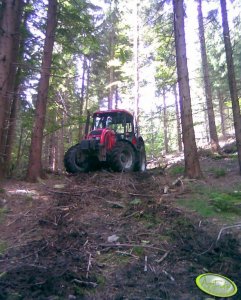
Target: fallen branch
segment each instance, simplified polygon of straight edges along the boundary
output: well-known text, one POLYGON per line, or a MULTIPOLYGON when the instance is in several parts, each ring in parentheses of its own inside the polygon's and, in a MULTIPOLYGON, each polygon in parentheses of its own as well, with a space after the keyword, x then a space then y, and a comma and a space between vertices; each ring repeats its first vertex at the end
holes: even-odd
POLYGON ((90 268, 91 267, 92 257, 90 252, 89 256, 87 268, 86 277, 88 280, 90 268))
POLYGON ((174 282, 175 280, 171 274, 170 274, 165 270, 161 271, 172 281, 174 282))
POLYGON ((167 251, 163 249, 158 247, 148 245, 136 244, 130 244, 125 243, 121 244, 99 244, 99 246, 104 247, 108 247, 112 248, 117 247, 139 247, 152 249, 166 252, 167 251))
POLYGON ((137 211, 133 213, 122 218, 122 219, 126 219, 139 214, 140 217, 144 212, 143 210, 141 211, 137 211))
POLYGON ((134 255, 131 253, 117 250, 116 253, 124 256, 130 256, 136 259, 139 259, 139 257, 135 255, 134 255))
POLYGON ((25 217, 29 215, 27 214, 31 211, 28 210, 26 213, 22 214, 19 215, 21 216, 19 216, 11 222, 10 222, 5 226, 9 226, 13 224, 24 216, 25 217))
POLYGON ((145 197, 156 197, 153 195, 139 194, 137 193, 130 193, 128 194, 132 196, 145 197))
POLYGON ((221 230, 219 232, 216 242, 220 239, 222 232, 227 229, 241 227, 241 224, 237 224, 235 225, 229 226, 221 228, 221 230))
POLYGON ((74 282, 80 284, 80 285, 88 287, 88 286, 91 287, 95 288, 99 285, 96 283, 92 282, 82 281, 77 279, 73 279, 72 282, 74 282))
POLYGON ((161 263, 168 255, 169 253, 169 251, 165 253, 160 259, 156 260, 157 263, 161 263))
POLYGON ((144 272, 147 272, 147 259, 148 259, 146 255, 145 257, 145 263, 144 268, 144 272))

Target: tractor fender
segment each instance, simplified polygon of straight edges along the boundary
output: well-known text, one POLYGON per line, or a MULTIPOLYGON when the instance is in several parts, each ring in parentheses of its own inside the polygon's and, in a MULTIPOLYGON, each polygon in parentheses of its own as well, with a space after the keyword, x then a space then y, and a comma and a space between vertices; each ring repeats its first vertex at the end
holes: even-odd
POLYGON ((116 142, 116 136, 114 131, 108 128, 106 128, 102 131, 100 139, 100 145, 104 145, 105 146, 107 151, 110 151, 112 149, 116 142))
POLYGON ((91 151, 96 150, 96 142, 95 140, 91 140, 85 139, 83 140, 78 144, 80 149, 84 151, 91 151))
POLYGON ((121 139, 118 141, 123 142, 124 142, 130 145, 136 154, 137 150, 138 152, 136 145, 132 145, 134 144, 130 141, 126 139, 121 139))

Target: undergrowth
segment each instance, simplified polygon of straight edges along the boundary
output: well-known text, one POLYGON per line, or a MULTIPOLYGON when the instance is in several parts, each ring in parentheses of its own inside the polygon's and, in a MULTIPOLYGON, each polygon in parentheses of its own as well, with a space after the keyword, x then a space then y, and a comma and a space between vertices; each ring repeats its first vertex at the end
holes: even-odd
POLYGON ((191 191, 191 197, 187 199, 185 198, 177 200, 179 204, 197 212, 204 217, 219 217, 223 219, 229 220, 233 220, 240 216, 241 216, 241 185, 234 190, 230 191, 226 191, 219 189, 220 190, 209 187, 206 187, 202 185, 194 185, 196 186, 190 187, 191 191))

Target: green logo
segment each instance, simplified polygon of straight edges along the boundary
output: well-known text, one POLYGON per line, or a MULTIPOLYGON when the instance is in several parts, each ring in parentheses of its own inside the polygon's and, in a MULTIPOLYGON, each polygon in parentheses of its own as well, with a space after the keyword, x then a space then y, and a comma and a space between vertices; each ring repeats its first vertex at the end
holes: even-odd
POLYGON ((199 288, 204 292, 210 295, 212 295, 218 297, 230 297, 236 294, 238 289, 235 283, 226 277, 225 277, 221 275, 209 273, 205 273, 207 274, 202 274, 197 277, 196 279, 196 283, 199 288))

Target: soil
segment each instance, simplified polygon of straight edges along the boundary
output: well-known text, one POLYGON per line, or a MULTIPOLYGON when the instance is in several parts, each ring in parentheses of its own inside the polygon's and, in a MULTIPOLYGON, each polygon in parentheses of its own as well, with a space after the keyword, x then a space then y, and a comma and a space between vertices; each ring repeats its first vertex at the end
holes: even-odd
MULTIPOLYGON (((171 176, 168 170, 157 168, 143 173, 114 173, 102 171, 74 176, 68 175, 49 175, 48 179, 34 184, 21 181, 7 180, 1 185, 0 202, 0 300, 39 299, 57 300, 62 299, 112 299, 151 300, 163 299, 194 300, 215 298, 203 293, 196 285, 195 278, 200 274, 210 272, 228 276, 239 286, 241 275, 240 261, 241 253, 240 236, 232 231, 224 231, 217 242, 217 237, 224 224, 219 220, 204 218, 194 212, 178 206, 177 199, 181 197, 192 198, 186 180, 178 184, 173 184, 177 176, 171 176)), ((230 159, 215 160, 207 157, 200 160, 205 178, 201 181, 206 185, 227 187, 240 183, 240 178, 238 174, 237 161, 230 159), (227 170, 227 176, 216 178, 211 170, 221 166, 227 170)), ((241 292, 239 291, 232 299, 241 299, 241 292)))

